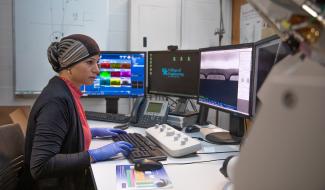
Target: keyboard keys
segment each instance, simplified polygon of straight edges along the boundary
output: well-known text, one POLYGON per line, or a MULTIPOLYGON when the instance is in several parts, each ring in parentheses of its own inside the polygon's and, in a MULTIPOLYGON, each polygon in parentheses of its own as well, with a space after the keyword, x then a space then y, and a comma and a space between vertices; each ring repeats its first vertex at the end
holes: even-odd
POLYGON ((132 162, 134 162, 146 158, 159 161, 168 159, 167 158, 167 156, 160 149, 160 148, 146 137, 140 134, 136 133, 129 133, 125 134, 121 134, 115 137, 113 137, 113 141, 117 142, 118 141, 125 141, 130 143, 134 145, 135 146, 134 148, 128 157, 128 159, 132 162))
POLYGON ((130 118, 131 117, 122 114, 118 114, 106 113, 101 112, 85 111, 86 117, 87 119, 91 120, 102 121, 118 123, 125 123, 129 122, 130 118))

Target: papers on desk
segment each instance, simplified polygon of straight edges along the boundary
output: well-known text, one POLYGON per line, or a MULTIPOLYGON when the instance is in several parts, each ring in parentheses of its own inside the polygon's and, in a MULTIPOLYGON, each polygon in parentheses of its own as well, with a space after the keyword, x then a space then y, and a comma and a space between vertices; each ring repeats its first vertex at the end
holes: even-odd
POLYGON ((132 165, 117 165, 116 168, 116 184, 117 190, 135 190, 148 189, 167 188, 171 188, 172 184, 168 177, 164 168, 164 167, 158 170, 150 171, 138 171, 134 170, 134 166, 132 165))

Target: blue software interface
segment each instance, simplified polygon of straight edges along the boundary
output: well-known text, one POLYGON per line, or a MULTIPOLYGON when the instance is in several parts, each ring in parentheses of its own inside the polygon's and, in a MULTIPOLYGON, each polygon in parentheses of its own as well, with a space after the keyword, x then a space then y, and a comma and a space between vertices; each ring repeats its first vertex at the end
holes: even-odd
POLYGON ((100 56, 99 65, 100 72, 92 85, 83 85, 80 89, 84 96, 101 96, 124 97, 131 97, 144 96, 145 70, 146 56, 146 52, 101 52, 100 56))

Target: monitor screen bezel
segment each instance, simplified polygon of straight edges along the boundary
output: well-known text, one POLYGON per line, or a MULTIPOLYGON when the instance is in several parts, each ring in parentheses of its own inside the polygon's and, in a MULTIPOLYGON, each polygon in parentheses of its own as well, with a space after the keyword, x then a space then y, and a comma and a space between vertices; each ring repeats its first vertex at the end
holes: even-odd
POLYGON ((200 57, 202 54, 201 55, 202 52, 213 51, 218 51, 235 49, 252 48, 251 61, 251 78, 250 82, 249 105, 249 110, 247 114, 238 111, 227 109, 223 107, 219 106, 214 106, 200 101, 199 95, 200 85, 200 76, 199 74, 198 81, 199 79, 198 91, 197 104, 201 105, 217 110, 226 112, 240 117, 244 117, 249 118, 253 116, 252 114, 253 102, 254 80, 255 81, 254 75, 255 71, 255 62, 253 59, 255 55, 254 43, 245 43, 243 44, 231 45, 202 48, 198 50, 200 50, 200 57))
POLYGON ((84 95, 84 94, 80 97, 85 98, 131 98, 142 97, 146 97, 146 91, 147 93, 146 86, 146 78, 147 66, 146 68, 147 62, 147 52, 145 51, 100 51, 100 54, 98 55, 105 54, 139 54, 143 53, 144 55, 144 60, 145 58, 144 65, 144 82, 143 84, 144 88, 144 92, 143 96, 131 95, 84 95))
POLYGON ((254 83, 253 102, 252 115, 254 116, 256 115, 257 97, 257 92, 258 68, 259 64, 257 61, 258 57, 258 49, 259 49, 266 46, 268 43, 270 46, 272 42, 273 44, 272 45, 276 44, 278 40, 278 46, 280 45, 281 41, 280 37, 277 35, 272 35, 272 36, 262 39, 254 43, 254 47, 255 51, 254 55, 255 69, 254 76, 255 78, 254 83), (274 41, 276 43, 273 43, 274 41))
MULTIPOLYGON (((194 99, 198 98, 198 92, 197 90, 197 94, 182 94, 167 92, 161 92, 163 91, 158 92, 154 91, 153 93, 150 89, 149 75, 148 78, 147 94, 153 94, 158 95, 169 96, 181 98, 187 98, 194 99)), ((148 59, 150 55, 150 53, 169 53, 178 52, 183 53, 181 52, 190 53, 197 53, 200 59, 200 51, 198 50, 178 50, 172 51, 164 50, 160 50, 158 51, 148 51, 148 59)), ((199 71, 200 68, 200 64, 199 62, 197 70, 199 71)), ((197 74, 196 78, 199 77, 199 72, 197 74)), ((148 61, 148 70, 149 68, 149 59, 148 61)))

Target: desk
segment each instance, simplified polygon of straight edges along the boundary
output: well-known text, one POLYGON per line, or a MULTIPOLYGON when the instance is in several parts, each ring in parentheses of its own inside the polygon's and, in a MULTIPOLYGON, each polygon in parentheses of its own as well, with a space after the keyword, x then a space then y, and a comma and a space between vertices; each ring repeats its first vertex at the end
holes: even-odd
MULTIPOLYGON (((163 165, 173 185, 172 190, 196 190, 200 189, 205 190, 221 190, 228 181, 219 171, 224 161, 214 161, 212 162, 200 163, 181 165, 163 165)), ((116 189, 116 172, 115 174, 116 165, 130 164, 131 163, 121 155, 116 156, 113 160, 91 164, 92 173, 98 190, 111 190, 116 189)), ((199 154, 196 156, 188 158, 176 158, 168 157, 166 161, 162 161, 163 164, 170 163, 186 163, 200 161, 219 159, 224 159, 231 155, 236 155, 239 153, 220 153, 218 154, 199 154)), ((239 147, 235 145, 213 145, 202 141, 202 149, 200 152, 233 151, 239 150, 239 147)), ((116 124, 96 121, 88 121, 90 127, 112 127, 116 124)), ((100 147, 109 143, 109 140, 93 139, 90 147, 91 149, 100 147)), ((145 129, 129 127, 126 132, 135 132, 145 135, 145 129)), ((201 137, 201 133, 190 133, 191 136, 201 137)))

